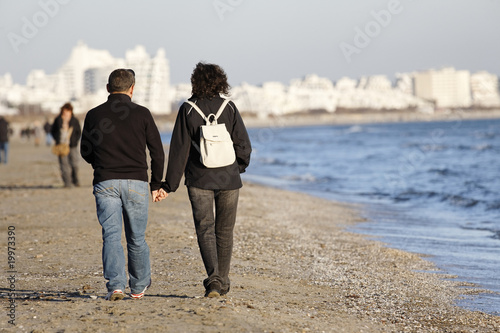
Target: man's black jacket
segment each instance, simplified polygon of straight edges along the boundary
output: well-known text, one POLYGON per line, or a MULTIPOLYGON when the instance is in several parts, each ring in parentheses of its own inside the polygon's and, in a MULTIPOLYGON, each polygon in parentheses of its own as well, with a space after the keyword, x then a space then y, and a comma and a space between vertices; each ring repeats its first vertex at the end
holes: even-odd
POLYGON ((107 101, 88 112, 85 119, 81 145, 81 155, 94 168, 94 185, 104 180, 117 179, 130 179, 148 181, 147 172, 148 168, 146 148, 148 148, 151 160, 151 174, 150 187, 151 191, 160 189, 164 168, 164 151, 159 132, 150 111, 146 108, 132 102, 130 96, 123 94, 110 94, 107 101))

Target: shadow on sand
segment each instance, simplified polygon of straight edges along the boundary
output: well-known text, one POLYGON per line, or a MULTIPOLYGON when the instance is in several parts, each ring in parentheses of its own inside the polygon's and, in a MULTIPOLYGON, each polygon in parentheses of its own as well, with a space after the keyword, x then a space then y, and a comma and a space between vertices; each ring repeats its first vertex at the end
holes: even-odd
MULTIPOLYGON (((73 292, 65 291, 45 291, 23 290, 17 290, 13 292, 7 288, 0 288, 0 299, 22 301, 36 301, 59 302, 63 302, 90 299, 100 299, 104 300, 105 296, 103 295, 98 296, 92 293, 86 293, 78 290, 73 292)), ((146 294, 143 298, 152 298, 156 297, 163 298, 188 299, 194 299, 195 297, 184 295, 176 295, 146 294)), ((127 297, 122 300, 133 300, 131 297, 127 297)))

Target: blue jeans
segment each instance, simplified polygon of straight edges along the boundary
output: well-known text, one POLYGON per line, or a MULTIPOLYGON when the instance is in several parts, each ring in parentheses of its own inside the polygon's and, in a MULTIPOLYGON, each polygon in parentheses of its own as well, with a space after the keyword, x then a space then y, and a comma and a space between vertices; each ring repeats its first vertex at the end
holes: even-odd
POLYGON ((151 279, 150 262, 150 251, 145 239, 145 233, 147 224, 149 197, 148 186, 147 182, 136 180, 114 179, 100 182, 94 186, 94 194, 96 202, 98 220, 102 227, 103 246, 102 254, 104 277, 108 281, 106 285, 109 292, 117 289, 124 290, 127 283, 127 278, 125 270, 125 258, 123 248, 121 244, 122 226, 122 215, 127 245, 128 261, 129 285, 132 293, 141 293, 149 284, 151 279))
POLYGON ((52 142, 52 137, 50 133, 46 133, 46 137, 45 135, 46 140, 46 144, 47 146, 51 146, 52 142))
POLYGON ((226 293, 230 287, 229 273, 233 244, 233 233, 236 217, 239 190, 206 190, 194 187, 188 187, 188 192, 191 203, 198 243, 203 261, 208 276, 203 282, 206 289, 211 282, 219 282, 222 292, 226 293), (215 217, 214 214, 214 203, 215 205, 215 217))
POLYGON ((0 163, 2 163, 7 164, 8 158, 8 153, 9 143, 7 142, 0 142, 0 163))

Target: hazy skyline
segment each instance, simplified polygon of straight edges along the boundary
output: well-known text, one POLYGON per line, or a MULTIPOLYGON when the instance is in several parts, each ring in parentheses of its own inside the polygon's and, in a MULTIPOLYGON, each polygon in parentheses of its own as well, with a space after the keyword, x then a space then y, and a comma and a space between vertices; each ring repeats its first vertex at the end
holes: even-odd
POLYGON ((15 82, 25 84, 28 73, 34 69, 42 69, 50 74, 55 72, 68 58, 73 47, 81 40, 93 49, 106 49, 115 57, 124 58, 126 50, 140 44, 145 46, 148 53, 154 55, 159 48, 164 48, 170 65, 171 83, 188 82, 193 67, 200 60, 219 64, 226 70, 231 84, 236 85, 245 82, 256 84, 268 81, 279 81, 285 83, 308 74, 315 74, 335 81, 344 76, 358 78, 363 75, 385 74, 392 78, 395 73, 451 66, 472 71, 485 70, 500 76, 500 46, 497 41, 500 30, 500 0, 443 0, 303 1, 226 0, 154 1, 98 1, 56 0, 12 1, 0 0, 0 75, 10 72, 15 82))

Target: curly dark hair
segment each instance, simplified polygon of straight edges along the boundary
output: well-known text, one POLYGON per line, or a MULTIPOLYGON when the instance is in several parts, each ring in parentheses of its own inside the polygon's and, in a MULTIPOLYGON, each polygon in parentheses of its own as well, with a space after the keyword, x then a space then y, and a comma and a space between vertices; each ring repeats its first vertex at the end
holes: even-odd
POLYGON ((218 65, 199 62, 194 69, 191 76, 192 92, 193 95, 199 98, 206 98, 210 99, 217 96, 220 94, 228 95, 231 88, 227 81, 227 76, 224 70, 218 65))

